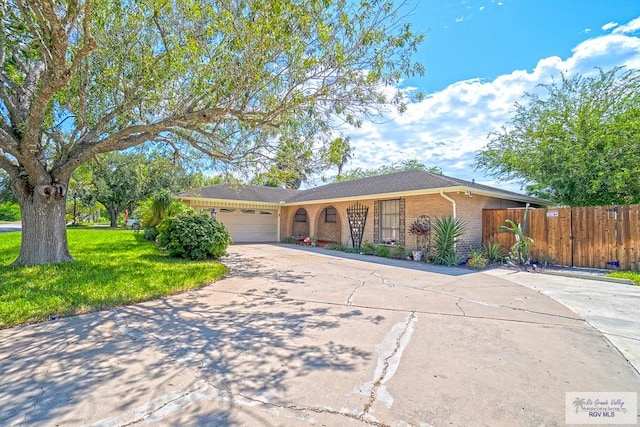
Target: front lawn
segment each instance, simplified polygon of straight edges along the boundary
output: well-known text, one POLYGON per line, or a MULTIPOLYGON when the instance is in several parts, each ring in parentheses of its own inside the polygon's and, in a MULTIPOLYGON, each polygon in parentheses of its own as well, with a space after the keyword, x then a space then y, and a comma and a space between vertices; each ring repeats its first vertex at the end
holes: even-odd
POLYGON ((628 279, 632 281, 637 285, 640 285, 640 272, 630 271, 618 271, 607 274, 609 277, 613 277, 617 278, 628 279))
POLYGON ((75 315, 149 300, 199 287, 221 278, 228 271, 223 264, 213 261, 188 261, 169 258, 161 253, 154 245, 139 234, 128 230, 116 230, 104 228, 89 228, 85 229, 68 229, 69 250, 77 262, 55 265, 28 267, 12 267, 8 266, 17 258, 20 241, 20 232, 0 233, 0 328, 47 320, 54 315, 59 317, 75 315))

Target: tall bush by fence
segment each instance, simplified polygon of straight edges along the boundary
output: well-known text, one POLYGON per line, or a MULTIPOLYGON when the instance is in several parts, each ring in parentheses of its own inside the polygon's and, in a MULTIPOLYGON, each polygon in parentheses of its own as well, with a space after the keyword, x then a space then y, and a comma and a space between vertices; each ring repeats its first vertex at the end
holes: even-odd
MULTIPOLYGON (((630 270, 640 271, 640 205, 529 209, 528 235, 534 239, 534 245, 530 247, 531 258, 542 263, 546 260, 558 265, 577 267, 630 270)), ((497 242, 510 249, 514 242, 513 234, 498 232, 499 226, 504 225, 507 218, 521 224, 524 217, 524 209, 488 209, 483 211, 483 243, 497 242)))

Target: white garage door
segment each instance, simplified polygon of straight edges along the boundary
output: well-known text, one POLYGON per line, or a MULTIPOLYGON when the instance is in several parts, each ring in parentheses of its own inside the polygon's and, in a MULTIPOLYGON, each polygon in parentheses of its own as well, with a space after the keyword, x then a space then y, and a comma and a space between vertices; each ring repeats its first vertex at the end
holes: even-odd
POLYGON ((278 218, 277 211, 273 210, 249 209, 241 209, 219 208, 217 211, 217 219, 223 223, 229 231, 234 242, 239 243, 266 242, 277 242, 277 224, 278 218))

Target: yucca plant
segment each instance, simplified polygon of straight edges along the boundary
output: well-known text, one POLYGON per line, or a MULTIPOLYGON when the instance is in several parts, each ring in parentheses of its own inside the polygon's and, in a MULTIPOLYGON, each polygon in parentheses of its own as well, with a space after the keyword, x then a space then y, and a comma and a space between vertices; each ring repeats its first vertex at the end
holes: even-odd
POLYGON ((461 219, 448 216, 449 217, 436 218, 432 226, 434 237, 434 243, 433 247, 434 255, 434 263, 436 264, 453 266, 459 264, 462 259, 456 251, 456 240, 465 233, 466 224, 461 219))

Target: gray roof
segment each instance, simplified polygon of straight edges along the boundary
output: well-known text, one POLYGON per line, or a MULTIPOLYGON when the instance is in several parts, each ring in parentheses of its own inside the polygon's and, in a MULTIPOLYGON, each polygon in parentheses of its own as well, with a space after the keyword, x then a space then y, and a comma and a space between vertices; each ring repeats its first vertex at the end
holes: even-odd
POLYGON ((298 193, 301 190, 295 190, 261 186, 220 184, 211 186, 194 189, 178 194, 178 197, 196 197, 240 201, 262 202, 269 203, 279 203, 287 200, 298 193))
POLYGON ((521 194, 463 180, 419 170, 412 170, 329 184, 302 190, 294 190, 278 188, 257 186, 242 186, 216 185, 188 191, 178 195, 185 197, 198 197, 242 201, 277 203, 284 202, 288 203, 307 202, 318 200, 336 199, 392 193, 398 193, 425 190, 435 190, 454 187, 462 187, 466 189, 493 193, 496 197, 533 203, 539 205, 546 204, 546 201, 521 194))

